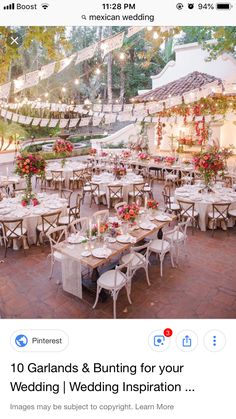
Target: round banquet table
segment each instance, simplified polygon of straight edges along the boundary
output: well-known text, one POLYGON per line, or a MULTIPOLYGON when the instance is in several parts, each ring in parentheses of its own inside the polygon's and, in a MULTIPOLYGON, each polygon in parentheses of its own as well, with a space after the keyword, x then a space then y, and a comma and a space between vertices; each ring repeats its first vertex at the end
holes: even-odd
POLYGON ((144 181, 142 176, 139 176, 133 173, 129 173, 125 176, 118 180, 116 180, 113 174, 107 173, 102 173, 101 175, 93 176, 92 181, 100 186, 100 190, 105 192, 107 201, 108 208, 110 208, 109 190, 108 185, 111 186, 123 186, 123 197, 122 199, 127 202, 128 202, 128 194, 133 190, 133 186, 134 184, 143 183, 144 181))
POLYGON ((72 179, 73 175, 73 171, 76 170, 82 170, 86 168, 87 167, 85 163, 79 162, 73 161, 75 162, 66 162, 64 167, 62 169, 61 164, 62 163, 57 162, 51 163, 47 165, 47 173, 51 174, 49 173, 52 171, 57 171, 61 170, 65 179, 65 184, 66 188, 69 188, 69 182, 71 177, 72 179))
MULTIPOLYGON (((199 226, 202 231, 206 231, 208 222, 208 214, 212 209, 212 204, 217 203, 231 203, 230 209, 236 209, 236 192, 230 188, 216 187, 214 192, 208 193, 204 192, 202 193, 198 193, 202 186, 196 185, 186 185, 183 187, 175 189, 175 201, 177 202, 178 199, 186 201, 190 201, 195 203, 195 209, 199 214, 199 226)), ((233 226, 234 220, 230 218, 229 222, 229 226, 233 226)))
POLYGON ((23 219, 23 225, 27 230, 27 236, 29 244, 36 244, 37 237, 36 236, 36 229, 37 225, 41 223, 41 216, 45 214, 56 212, 57 210, 61 210, 61 215, 63 216, 67 214, 67 200, 59 198, 57 194, 49 195, 42 193, 37 195, 37 199, 39 200, 40 204, 34 207, 34 206, 23 207, 21 204, 21 197, 13 198, 6 198, 0 202, 0 220, 4 221, 16 219, 23 219))

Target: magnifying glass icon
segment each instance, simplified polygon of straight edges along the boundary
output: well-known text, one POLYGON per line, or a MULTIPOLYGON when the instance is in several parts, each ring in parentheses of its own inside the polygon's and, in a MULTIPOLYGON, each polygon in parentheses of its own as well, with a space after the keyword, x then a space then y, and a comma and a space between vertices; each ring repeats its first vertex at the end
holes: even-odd
POLYGON ((86 15, 83 15, 81 16, 82 20, 86 20, 86 15))

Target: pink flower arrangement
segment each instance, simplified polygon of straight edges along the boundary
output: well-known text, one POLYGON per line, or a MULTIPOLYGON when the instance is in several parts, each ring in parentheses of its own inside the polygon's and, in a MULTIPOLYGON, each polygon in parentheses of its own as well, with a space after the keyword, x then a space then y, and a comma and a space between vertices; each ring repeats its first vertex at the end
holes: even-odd
POLYGON ((174 164, 176 160, 176 158, 171 156, 167 156, 166 158, 165 156, 164 162, 169 165, 170 165, 170 166, 174 164))
POLYGON ((24 176, 43 175, 45 172, 46 165, 46 161, 41 157, 37 155, 33 154, 30 154, 26 155, 22 154, 19 156, 17 156, 16 161, 16 167, 15 172, 22 177, 24 176))
POLYGON ((158 156, 154 158, 154 162, 157 163, 163 162, 161 161, 163 160, 162 157, 158 156))
POLYGON ((61 154, 65 156, 70 156, 73 151, 74 147, 72 143, 68 141, 61 139, 57 139, 54 144, 53 146, 53 150, 55 154, 61 154))
POLYGON ((147 208, 149 209, 153 209, 153 210, 157 209, 159 204, 158 203, 156 200, 148 200, 147 203, 147 208))
POLYGON ((224 157, 224 153, 218 148, 213 146, 201 151, 200 152, 195 154, 193 159, 193 163, 195 167, 195 170, 199 171, 203 176, 206 184, 210 184, 209 183, 213 178, 215 178, 218 173, 219 172, 224 170, 225 166, 224 157))
POLYGON ((97 154, 97 150, 94 148, 90 148, 89 151, 89 155, 94 156, 97 154))
POLYGON ((141 160, 149 160, 150 159, 150 155, 144 152, 140 152, 138 155, 138 158, 141 160))
POLYGON ((109 154, 105 151, 102 151, 101 153, 101 157, 107 157, 108 155, 109 154))
POLYGON ((131 156, 131 152, 128 150, 124 150, 122 153, 121 157, 125 159, 132 157, 131 156))
POLYGON ((118 209, 118 215, 120 218, 121 219, 126 222, 135 222, 137 216, 138 216, 140 209, 136 204, 134 204, 128 205, 128 204, 118 209))
POLYGON ((22 206, 25 207, 29 205, 31 203, 34 207, 39 205, 40 204, 37 198, 35 197, 34 197, 30 199, 26 197, 28 196, 23 196, 21 203, 22 206))
POLYGON ((115 175, 116 176, 125 176, 127 171, 126 172, 126 168, 122 167, 116 167, 118 166, 114 167, 113 172, 115 175))

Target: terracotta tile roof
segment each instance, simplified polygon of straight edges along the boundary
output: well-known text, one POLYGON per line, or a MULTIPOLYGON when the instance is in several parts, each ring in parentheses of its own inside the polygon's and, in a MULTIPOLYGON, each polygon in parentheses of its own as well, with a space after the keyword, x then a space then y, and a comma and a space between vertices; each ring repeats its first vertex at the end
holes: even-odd
POLYGON ((207 84, 214 82, 218 82, 218 85, 222 84, 222 80, 213 76, 203 73, 195 71, 187 75, 165 85, 159 87, 141 95, 134 97, 135 101, 139 102, 156 101, 164 100, 171 96, 171 97, 182 95, 186 93, 195 89, 201 88, 207 84))

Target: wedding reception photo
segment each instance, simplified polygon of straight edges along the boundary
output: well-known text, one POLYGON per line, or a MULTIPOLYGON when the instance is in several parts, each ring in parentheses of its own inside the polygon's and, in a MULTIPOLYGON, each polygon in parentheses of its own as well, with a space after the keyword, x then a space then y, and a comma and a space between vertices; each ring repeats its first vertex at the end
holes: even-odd
POLYGON ((235 271, 236 223, 236 27, 151 26, 147 27, 81 27, 41 26, 0 27, 0 319, 236 319, 236 282, 235 271))

